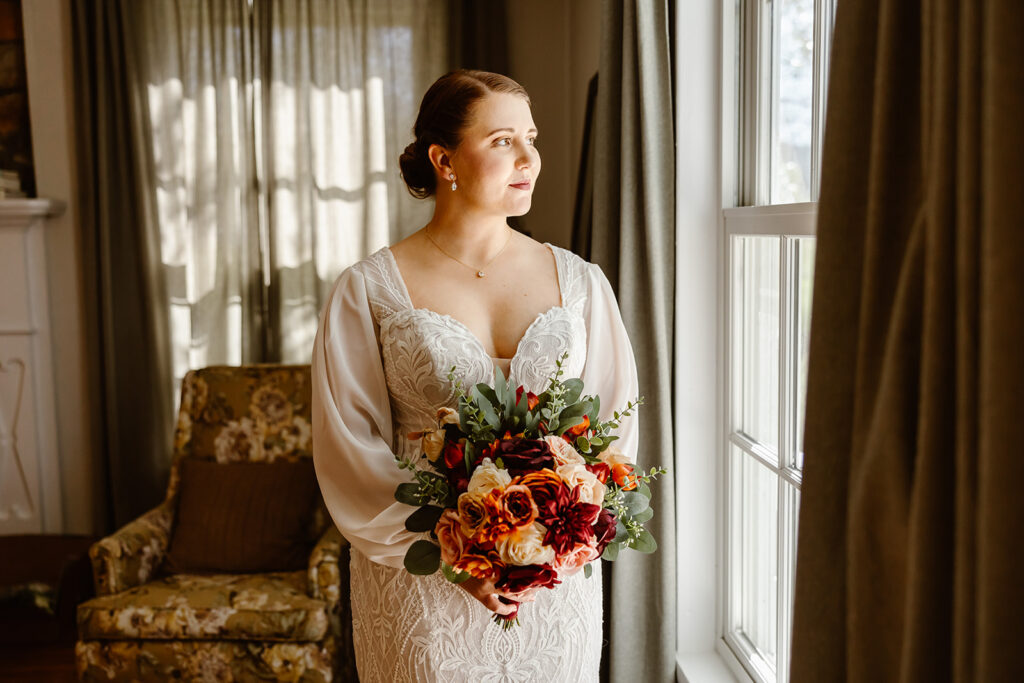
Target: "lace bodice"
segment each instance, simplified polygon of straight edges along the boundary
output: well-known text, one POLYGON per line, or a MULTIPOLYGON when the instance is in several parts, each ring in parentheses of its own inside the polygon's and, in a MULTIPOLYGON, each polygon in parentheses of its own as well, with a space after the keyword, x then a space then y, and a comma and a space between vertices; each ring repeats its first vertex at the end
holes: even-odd
MULTIPOLYGON (((493 383, 495 361, 468 328, 452 316, 414 307, 390 249, 385 246, 347 269, 338 280, 323 313, 313 353, 313 451, 317 474, 329 512, 352 546, 351 583, 354 640, 360 678, 364 683, 402 681, 597 681, 601 639, 601 568, 588 580, 580 572, 553 590, 540 591, 536 602, 521 608, 521 627, 505 632, 490 622, 490 613, 463 590, 446 582, 439 572, 427 577, 409 575, 401 565, 408 545, 421 536, 403 528, 411 508, 393 501, 394 490, 409 477, 395 465, 395 457, 419 459, 419 442, 408 440, 407 433, 429 427, 440 405, 455 407, 456 392, 447 375, 452 365, 464 387, 480 382, 493 383)), ((611 288, 600 269, 568 251, 548 244, 555 256, 561 303, 537 315, 522 337, 508 366, 511 381, 539 394, 556 369, 555 362, 565 351, 564 378, 581 376, 588 392, 602 396, 602 419, 637 395, 635 362, 611 288)), ((622 450, 633 458, 637 439, 635 419, 620 429, 622 450)))
MULTIPOLYGON (((453 364, 465 387, 481 382, 493 384, 495 358, 489 356, 477 337, 455 317, 423 308, 414 308, 392 252, 385 246, 370 256, 362 267, 369 286, 370 304, 380 331, 381 354, 389 388, 393 419, 412 430, 429 426, 439 406, 456 407, 456 392, 447 375, 453 364)), ((523 335, 509 364, 508 375, 514 386, 523 385, 528 390, 539 394, 547 385, 547 380, 556 370, 555 362, 566 350, 570 353, 563 365, 564 377, 579 376, 586 357, 586 325, 583 315, 586 299, 585 262, 570 252, 547 244, 555 256, 561 302, 536 316, 523 335)), ((403 429, 394 444, 397 453, 408 455, 403 429)))

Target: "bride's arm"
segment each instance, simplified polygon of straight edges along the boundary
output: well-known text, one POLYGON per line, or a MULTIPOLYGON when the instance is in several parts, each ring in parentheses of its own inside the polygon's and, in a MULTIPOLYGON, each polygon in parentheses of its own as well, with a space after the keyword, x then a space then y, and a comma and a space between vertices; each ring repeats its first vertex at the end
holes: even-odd
POLYGON ((349 267, 338 279, 323 311, 312 354, 312 428, 314 465, 326 506, 339 530, 352 545, 372 561, 394 567, 401 567, 407 547, 421 535, 406 531, 404 524, 411 508, 394 500, 396 486, 411 479, 396 464, 392 448, 393 434, 389 395, 382 364, 374 321, 369 307, 363 273, 349 267))
MULTIPOLYGON (((587 357, 582 375, 586 393, 599 396, 601 401, 600 420, 611 420, 613 411, 621 411, 628 403, 638 398, 638 378, 634 353, 621 317, 619 306, 609 281, 597 264, 587 263, 588 297, 584 312, 587 325, 587 357)), ((620 438, 613 444, 632 461, 636 461, 639 431, 638 410, 634 410, 631 416, 620 419, 620 425, 616 433, 620 438)))

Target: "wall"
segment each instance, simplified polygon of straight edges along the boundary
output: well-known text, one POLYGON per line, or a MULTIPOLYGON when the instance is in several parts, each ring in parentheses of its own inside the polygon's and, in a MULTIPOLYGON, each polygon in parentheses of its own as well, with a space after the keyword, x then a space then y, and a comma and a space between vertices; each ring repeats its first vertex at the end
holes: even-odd
POLYGON ((543 164, 530 213, 522 219, 522 225, 538 241, 547 241, 566 248, 570 246, 588 83, 598 68, 600 33, 600 3, 589 0, 520 0, 509 5, 510 75, 522 84, 530 94, 543 164))
POLYGON ((64 0, 30 0, 22 3, 29 102, 37 190, 38 196, 67 202, 67 211, 48 222, 46 244, 49 275, 48 282, 54 355, 53 364, 57 393, 57 426, 65 533, 96 533, 101 525, 102 501, 97 493, 102 490, 99 463, 91 448, 92 440, 87 417, 86 354, 84 339, 84 306, 78 213, 75 201, 75 159, 74 155, 70 4, 64 0))

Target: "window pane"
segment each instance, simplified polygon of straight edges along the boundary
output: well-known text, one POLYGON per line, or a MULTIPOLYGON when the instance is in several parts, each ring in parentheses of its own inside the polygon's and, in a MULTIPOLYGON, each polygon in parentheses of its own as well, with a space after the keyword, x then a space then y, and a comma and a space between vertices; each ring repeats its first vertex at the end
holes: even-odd
POLYGON ((733 585, 737 587, 734 629, 742 632, 772 668, 776 665, 778 602, 778 477, 764 465, 735 446, 731 446, 732 497, 732 536, 740 541, 731 545, 739 552, 739 557, 733 559, 733 572, 739 572, 733 585))
POLYGON ((774 60, 772 96, 771 169, 771 204, 810 201, 811 150, 813 110, 813 71, 814 0, 776 0, 774 7, 777 14, 773 19, 775 23, 773 51, 774 60))
POLYGON ((798 278, 797 307, 798 319, 797 360, 798 375, 797 392, 797 441, 796 468, 802 470, 804 457, 803 444, 805 421, 808 357, 815 254, 816 238, 800 238, 798 242, 796 254, 798 262, 796 270, 798 278))
POLYGON ((735 429, 778 453, 779 389, 779 350, 780 314, 779 305, 781 237, 734 237, 733 241, 734 255, 733 290, 734 333, 733 372, 735 429))

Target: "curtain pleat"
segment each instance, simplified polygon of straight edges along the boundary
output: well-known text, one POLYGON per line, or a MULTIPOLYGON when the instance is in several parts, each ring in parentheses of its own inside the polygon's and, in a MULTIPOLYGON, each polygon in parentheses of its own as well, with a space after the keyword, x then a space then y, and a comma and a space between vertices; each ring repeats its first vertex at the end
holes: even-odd
POLYGON ((170 374, 171 367, 164 283, 159 276, 160 240, 153 204, 148 200, 144 178, 147 171, 140 149, 146 130, 139 122, 142 94, 134 88, 134 60, 138 50, 136 4, 131 2, 84 1, 72 3, 76 117, 78 199, 82 238, 87 344, 92 362, 88 365, 89 382, 97 399, 89 403, 95 452, 102 454, 106 492, 100 492, 108 505, 104 532, 124 524, 161 499, 166 482, 171 432, 170 374))
MULTIPOLYGON (((579 206, 572 244, 584 250, 580 255, 601 266, 613 286, 636 357, 641 394, 646 399, 638 414, 642 433, 638 462, 644 469, 659 465, 674 470, 672 366, 674 342, 674 146, 665 142, 674 138, 670 31, 671 21, 668 2, 604 1, 599 76, 587 162, 581 183, 593 182, 593 188, 582 187, 579 200, 591 205, 579 206)), ((622 553, 607 573, 605 622, 609 641, 608 661, 602 672, 612 681, 675 681, 676 618, 675 513, 672 475, 658 479, 651 530, 660 545, 656 554, 622 553)))
POLYGON ((810 349, 805 448, 794 614, 792 681, 1024 681, 1024 667, 1014 646, 1023 641, 1024 557, 1015 546, 1024 533, 1024 461, 1016 455, 1017 394, 1024 374, 1024 278, 1019 267, 1024 256, 1016 189, 1023 179, 1024 55, 1018 46, 1024 25, 1024 5, 1013 1, 855 1, 838 3, 825 134, 810 349))

